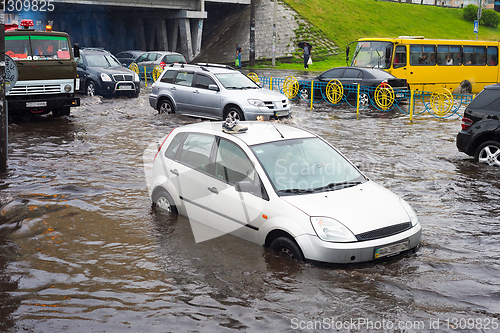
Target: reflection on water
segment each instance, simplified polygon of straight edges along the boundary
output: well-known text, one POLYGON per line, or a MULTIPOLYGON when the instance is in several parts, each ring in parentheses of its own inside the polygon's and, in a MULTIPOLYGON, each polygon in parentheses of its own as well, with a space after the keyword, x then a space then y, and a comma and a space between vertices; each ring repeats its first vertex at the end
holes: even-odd
POLYGON ((304 102, 294 104, 294 117, 285 122, 315 131, 335 145, 370 177, 408 200, 416 209, 423 227, 423 244, 417 253, 386 262, 350 267, 319 267, 285 260, 261 247, 228 235, 200 243, 195 242, 188 220, 182 217, 168 218, 151 209, 143 166, 143 151, 175 127, 199 120, 173 115, 158 115, 149 105, 146 92, 137 99, 82 98, 82 106, 65 119, 43 118, 33 123, 16 123, 9 126, 9 171, 0 181, 1 214, 0 219, 0 330, 45 332, 52 331, 90 332, 97 331, 185 332, 264 331, 287 332, 313 321, 336 323, 362 318, 373 321, 424 322, 426 326, 419 329, 387 329, 396 332, 431 331, 429 320, 440 319, 442 330, 450 331, 443 323, 450 318, 499 318, 499 217, 500 174, 496 168, 474 164, 471 159, 456 150, 454 139, 460 127, 460 119, 438 120, 431 116, 418 116, 412 124, 404 114, 364 110, 357 121, 355 110, 317 105, 312 112, 304 102))

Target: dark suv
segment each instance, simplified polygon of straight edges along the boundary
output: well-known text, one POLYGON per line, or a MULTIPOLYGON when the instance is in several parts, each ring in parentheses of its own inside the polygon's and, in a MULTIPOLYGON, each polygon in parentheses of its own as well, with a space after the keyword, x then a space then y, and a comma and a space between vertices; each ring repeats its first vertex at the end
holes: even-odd
POLYGON ((119 61, 108 51, 100 49, 80 49, 80 57, 76 58, 78 79, 80 80, 80 91, 89 96, 96 94, 104 96, 110 96, 114 94, 124 94, 130 97, 138 97, 140 90, 140 80, 138 74, 127 68, 123 67, 119 61))
POLYGON ((462 129, 457 136, 457 146, 460 151, 465 153, 470 156, 474 156, 474 161, 491 165, 500 166, 500 95, 500 84, 486 86, 465 109, 462 121, 462 129))

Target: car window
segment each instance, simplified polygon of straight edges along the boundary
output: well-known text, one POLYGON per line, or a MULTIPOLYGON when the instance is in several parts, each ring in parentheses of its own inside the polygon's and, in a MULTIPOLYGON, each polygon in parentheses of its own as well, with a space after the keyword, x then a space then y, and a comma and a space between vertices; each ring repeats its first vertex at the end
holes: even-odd
POLYGON ((163 62, 168 63, 166 64, 175 63, 186 63, 186 61, 183 55, 179 54, 169 54, 171 55, 167 55, 163 58, 163 62))
POLYGON ((117 59, 113 56, 109 54, 91 54, 86 56, 86 60, 89 66, 92 67, 108 68, 109 67, 121 67, 121 65, 117 59))
POLYGON ((189 72, 183 72, 179 71, 175 79, 174 83, 179 85, 186 86, 191 86, 192 84, 194 74, 189 72))
POLYGON ((467 109, 481 109, 493 111, 497 111, 500 110, 500 90, 496 89, 485 89, 477 95, 469 105, 467 109))
POLYGON ((255 168, 243 150, 235 144, 225 139, 221 139, 218 146, 215 163, 215 176, 219 179, 233 185, 238 182, 246 180, 253 183, 255 179, 255 168))
POLYGON ((212 148, 214 141, 214 136, 210 135, 195 133, 190 133, 185 140, 180 151, 179 162, 186 165, 191 167, 196 170, 204 172, 208 172, 209 159, 212 148))
POLYGON ((297 191, 312 191, 316 189, 334 189, 338 186, 358 183, 364 181, 364 177, 339 153, 325 142, 318 138, 309 138, 305 139, 293 139, 266 143, 250 146, 260 162, 273 185, 278 192, 282 192, 297 193, 297 191))
POLYGON ((206 75, 198 74, 197 73, 195 85, 194 86, 198 88, 207 89, 210 84, 215 84, 214 80, 206 75))
POLYGON ((336 68, 326 72, 321 75, 321 79, 323 79, 328 80, 341 78, 343 73, 346 70, 343 68, 336 68))
POLYGON ((146 61, 147 57, 148 57, 149 53, 146 53, 142 55, 137 59, 136 63, 137 62, 141 62, 146 61))
POLYGON ((360 70, 352 68, 347 68, 344 73, 343 76, 343 78, 347 78, 351 79, 358 78, 362 78, 362 73, 360 70))
POLYGON ((176 77, 177 71, 175 70, 167 70, 162 77, 160 81, 166 83, 173 83, 174 81, 175 75, 176 77))
POLYGON ((159 54, 157 53, 149 53, 148 57, 146 61, 155 61, 159 56, 159 54))
POLYGON ((178 151, 183 138, 184 138, 185 133, 178 133, 173 139, 169 146, 167 148, 165 152, 165 157, 170 159, 174 159, 177 152, 178 151))

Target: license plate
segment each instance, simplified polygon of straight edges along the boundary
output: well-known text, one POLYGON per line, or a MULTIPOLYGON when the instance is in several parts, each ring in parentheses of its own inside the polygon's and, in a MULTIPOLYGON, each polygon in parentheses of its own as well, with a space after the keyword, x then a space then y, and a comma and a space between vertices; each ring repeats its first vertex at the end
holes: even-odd
POLYGON ((392 244, 378 248, 376 248, 374 254, 374 258, 376 259, 388 256, 402 252, 409 249, 410 245, 410 242, 411 241, 407 240, 402 242, 392 244))
POLYGON ((45 101, 41 102, 26 102, 26 107, 45 107, 47 106, 47 102, 45 101))
POLYGON ((277 111, 276 113, 275 111, 275 116, 284 116, 288 115, 288 111, 277 111))
POLYGON ((132 85, 121 85, 120 84, 119 89, 124 90, 129 90, 133 89, 132 85))

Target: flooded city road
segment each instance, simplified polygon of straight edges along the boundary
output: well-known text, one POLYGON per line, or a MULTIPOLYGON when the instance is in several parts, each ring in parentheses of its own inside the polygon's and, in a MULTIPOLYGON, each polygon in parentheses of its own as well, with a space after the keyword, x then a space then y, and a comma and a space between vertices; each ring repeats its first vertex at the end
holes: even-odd
POLYGON ((32 122, 10 123, 8 173, 1 177, 0 254, 0 332, 279 332, 448 332, 463 331, 496 332, 500 324, 500 205, 500 172, 498 168, 477 164, 456 149, 455 138, 461 126, 458 117, 441 121, 429 115, 418 116, 411 124, 407 115, 398 111, 384 112, 364 109, 357 120, 355 109, 317 105, 310 112, 306 102, 295 103, 293 117, 285 122, 317 132, 337 147, 371 178, 409 201, 418 213, 423 229, 422 243, 417 253, 380 263, 349 267, 319 267, 278 257, 262 247, 228 235, 200 243, 195 243, 188 219, 182 217, 168 218, 152 211, 142 158, 149 145, 158 141, 173 128, 200 120, 176 115, 159 115, 149 105, 145 88, 138 99, 82 97, 82 106, 72 111, 71 116, 59 118, 45 117, 32 122))

